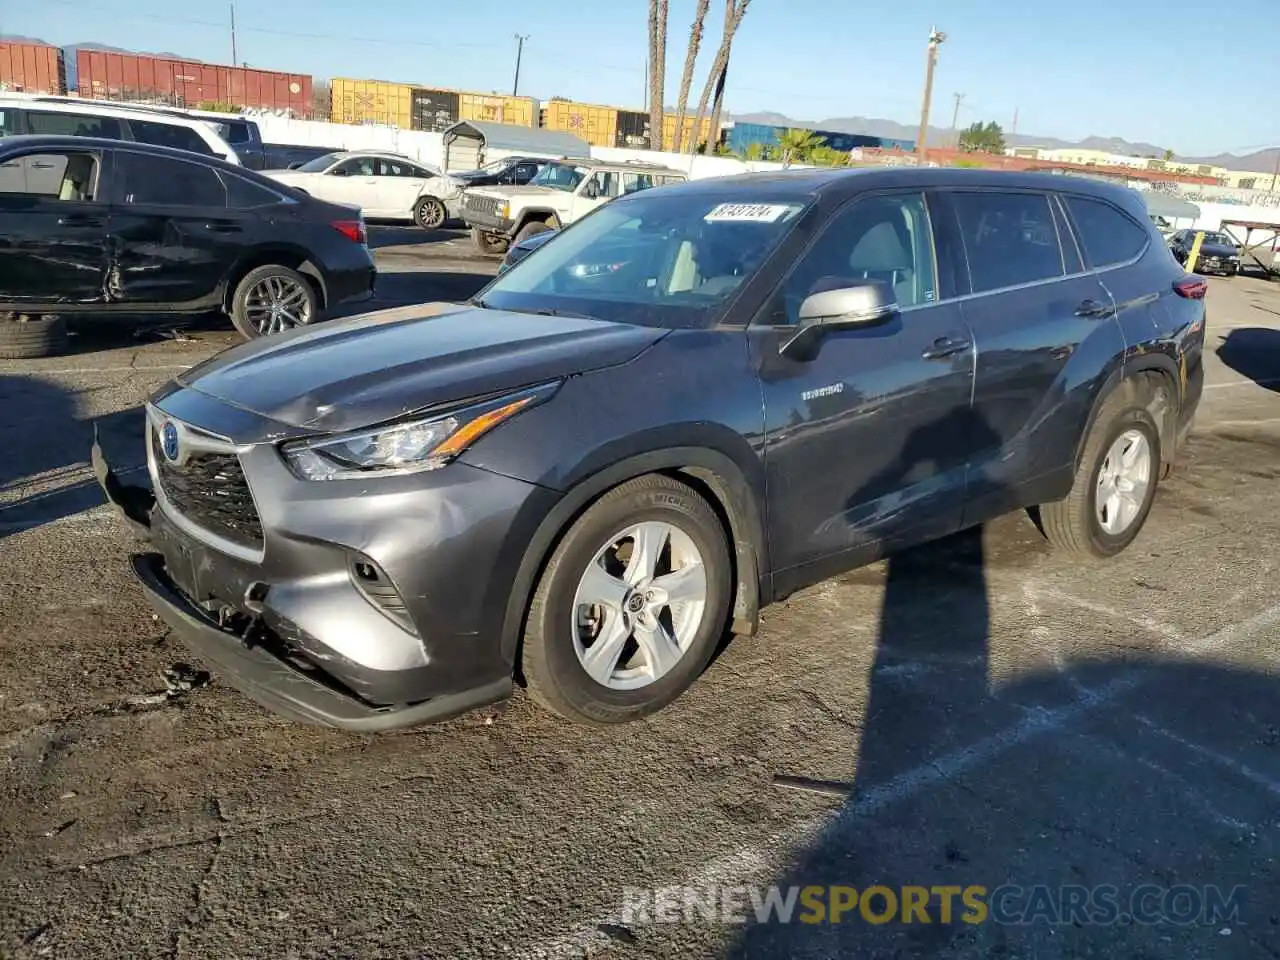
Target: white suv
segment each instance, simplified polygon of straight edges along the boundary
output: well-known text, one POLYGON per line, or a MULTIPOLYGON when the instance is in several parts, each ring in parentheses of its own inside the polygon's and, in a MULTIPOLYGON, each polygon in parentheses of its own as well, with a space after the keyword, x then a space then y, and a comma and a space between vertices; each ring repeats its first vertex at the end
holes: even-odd
POLYGON ((548 163, 529 183, 522 186, 492 186, 468 189, 463 192, 460 215, 471 230, 475 245, 486 254, 502 254, 513 243, 518 243, 533 235, 567 226, 592 210, 619 196, 648 188, 688 180, 687 174, 671 168, 642 162, 618 162, 561 160, 548 163))
POLYGON ((240 166, 240 161, 232 147, 220 137, 212 125, 202 120, 107 104, 96 101, 77 102, 69 98, 48 98, 2 95, 0 99, 0 136, 31 134, 96 137, 137 142, 174 148, 212 156, 240 166))

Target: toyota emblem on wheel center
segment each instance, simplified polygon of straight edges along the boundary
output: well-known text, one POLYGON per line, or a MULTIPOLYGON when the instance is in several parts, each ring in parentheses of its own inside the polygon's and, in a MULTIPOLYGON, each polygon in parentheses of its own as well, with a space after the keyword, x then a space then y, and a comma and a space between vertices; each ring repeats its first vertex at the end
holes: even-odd
POLYGON ((177 461, 179 454, 179 437, 177 429, 173 422, 167 421, 161 426, 161 447, 166 458, 171 461, 177 461))

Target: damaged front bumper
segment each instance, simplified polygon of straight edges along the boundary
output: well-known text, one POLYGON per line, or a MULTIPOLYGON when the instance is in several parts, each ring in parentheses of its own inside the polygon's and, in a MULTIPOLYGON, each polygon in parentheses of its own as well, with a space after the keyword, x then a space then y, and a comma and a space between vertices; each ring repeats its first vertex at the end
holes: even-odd
POLYGON ((413 701, 421 679, 415 672, 387 674, 375 701, 352 690, 350 679, 360 665, 345 664, 330 651, 318 648, 313 638, 257 603, 253 600, 254 569, 188 537, 169 521, 148 488, 122 484, 103 457, 95 431, 91 462, 103 492, 135 537, 149 547, 130 556, 132 569, 151 607, 179 638, 221 678, 268 709, 290 719, 358 732, 377 732, 445 720, 510 696, 514 685, 509 675, 457 692, 448 692, 413 701), (192 587, 197 575, 202 588, 213 582, 224 597, 244 597, 243 603, 217 602, 197 603, 191 595, 206 596, 209 591, 192 587))

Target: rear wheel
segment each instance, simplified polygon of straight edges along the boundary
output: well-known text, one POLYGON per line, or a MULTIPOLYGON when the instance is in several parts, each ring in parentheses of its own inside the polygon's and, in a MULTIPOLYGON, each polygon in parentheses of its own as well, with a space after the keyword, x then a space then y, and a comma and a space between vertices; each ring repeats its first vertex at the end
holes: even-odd
POLYGON ((421 228, 429 230, 437 229, 445 223, 447 212, 443 203, 435 197, 426 196, 419 198, 414 210, 414 220, 421 228))
POLYGON ((319 304, 317 294, 307 279, 296 271, 280 265, 265 265, 249 271, 237 286, 232 298, 230 317, 235 327, 247 340, 309 324, 317 320, 319 304))
POLYGON ((1054 545, 1070 551, 1105 558, 1121 552, 1137 537, 1150 511, 1162 471, 1162 458, 1159 432, 1150 413, 1129 390, 1120 389, 1105 401, 1089 434, 1070 495, 1065 499, 1039 507, 1041 530, 1054 545))
POLYGON ((543 573, 530 606, 524 638, 522 664, 530 695, 543 706, 574 721, 604 724, 632 721, 657 711, 680 695, 706 667, 725 628, 731 592, 730 558, 722 524, 707 502, 692 489, 665 476, 648 476, 629 481, 601 497, 568 530, 543 573))
POLYGON ((29 359, 57 355, 66 349, 68 339, 65 320, 61 315, 46 314, 42 315, 9 313, 0 315, 0 359, 29 359))
POLYGON ((509 247, 508 241, 500 236, 488 234, 476 227, 472 227, 471 232, 473 243, 480 252, 489 255, 500 255, 505 253, 509 247))

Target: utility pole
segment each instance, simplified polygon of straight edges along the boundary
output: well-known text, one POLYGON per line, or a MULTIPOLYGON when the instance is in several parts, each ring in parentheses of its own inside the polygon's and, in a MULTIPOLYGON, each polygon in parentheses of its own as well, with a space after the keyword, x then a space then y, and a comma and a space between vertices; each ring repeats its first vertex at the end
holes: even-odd
POLYGON ((518 95, 518 88, 522 56, 523 44, 525 40, 529 38, 529 35, 525 35, 515 34, 518 44, 513 87, 513 96, 518 95))
POLYGON ((960 109, 961 103, 965 97, 965 93, 954 93, 954 106, 951 127, 952 132, 956 137, 956 145, 958 149, 959 144, 958 127, 958 114, 960 109))
POLYGON ((1013 139, 1016 137, 1018 124, 1019 109, 1016 105, 1015 107, 1010 138, 1010 146, 1013 146, 1013 139))
POLYGON ((235 13, 234 0, 230 0, 229 4, 230 12, 231 56, 231 61, 233 66, 238 63, 237 56, 235 22, 235 13))
POLYGON ((946 34, 939 31, 935 28, 931 29, 927 50, 927 62, 925 86, 923 96, 920 127, 917 144, 918 163, 923 166, 926 160, 927 148, 928 123, 932 92, 934 73, 937 60, 937 48, 946 40, 946 34))

